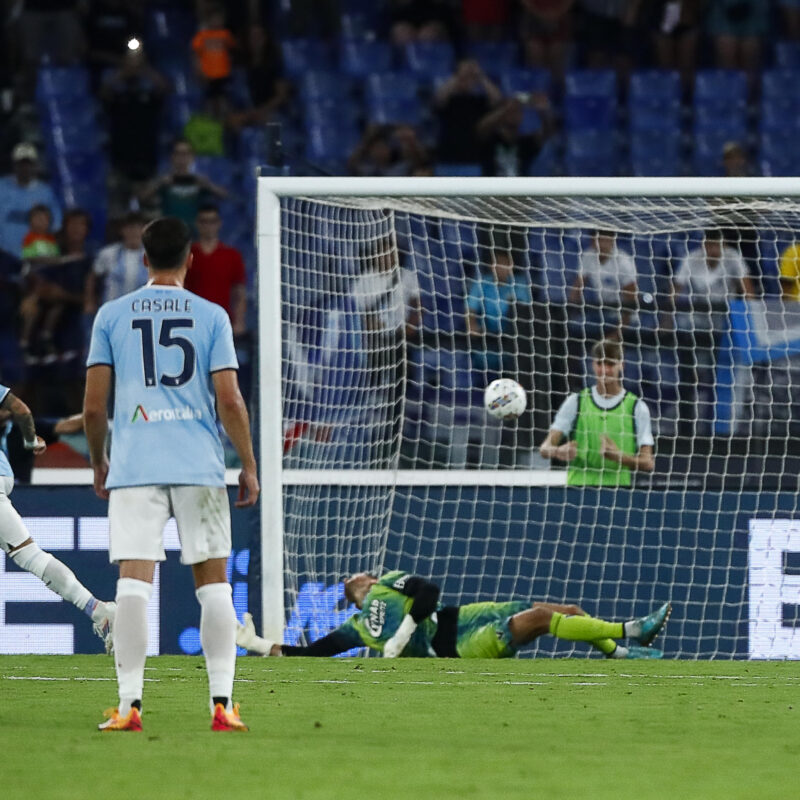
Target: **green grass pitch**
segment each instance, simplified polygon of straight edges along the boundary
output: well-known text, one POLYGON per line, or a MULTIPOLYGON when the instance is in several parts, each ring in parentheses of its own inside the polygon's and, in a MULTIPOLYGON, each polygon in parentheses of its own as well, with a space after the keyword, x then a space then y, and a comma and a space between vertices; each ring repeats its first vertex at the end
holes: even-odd
POLYGON ((0 661, 0 796, 3 800, 65 798, 336 798, 350 796, 410 800, 418 798, 660 798, 797 798, 800 794, 800 673, 792 662, 613 662, 594 659, 497 661, 341 659, 238 659, 236 692, 250 734, 213 734, 209 729, 203 661, 192 657, 151 657, 146 674, 143 734, 101 734, 94 729, 116 696, 112 661, 102 656, 1 656, 0 661))

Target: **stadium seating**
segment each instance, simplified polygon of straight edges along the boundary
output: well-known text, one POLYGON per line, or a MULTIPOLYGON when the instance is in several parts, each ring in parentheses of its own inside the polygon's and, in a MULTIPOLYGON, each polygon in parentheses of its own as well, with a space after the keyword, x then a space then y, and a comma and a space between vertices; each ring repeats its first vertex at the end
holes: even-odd
POLYGON ((467 46, 465 54, 468 58, 474 59, 479 63, 486 74, 494 78, 501 76, 518 66, 519 54, 519 47, 516 41, 472 41, 467 46))
POLYGON ((550 95, 552 91, 552 78, 549 70, 545 69, 519 68, 512 68, 504 71, 500 78, 500 87, 504 93, 509 96, 521 93, 543 92, 550 95))
POLYGON ((628 103, 629 126, 632 132, 657 129, 672 130, 679 128, 681 120, 681 93, 680 78, 677 72, 671 71, 649 70, 636 72, 631 76, 629 88, 628 103))
POLYGON ((341 43, 339 64, 340 70, 343 74, 358 78, 365 78, 372 74, 389 71, 393 64, 393 55, 391 47, 388 43, 374 40, 346 39, 341 43))
POLYGON ((570 131, 565 135, 565 168, 568 175, 573 176, 611 176, 619 173, 619 156, 614 131, 586 129, 570 131))
POLYGON ((631 174, 637 176, 655 176, 662 177, 680 175, 682 171, 681 154, 681 136, 680 131, 673 129, 632 130, 630 138, 630 152, 631 174))
POLYGON ((564 124, 566 132, 591 129, 609 130, 615 126, 617 121, 617 83, 616 74, 610 70, 575 70, 567 73, 565 84, 564 109, 564 124))
POLYGON ((455 58, 453 46, 447 42, 433 42, 415 41, 409 43, 405 49, 405 61, 407 68, 421 80, 432 81, 436 78, 449 76, 454 70, 455 58))
POLYGON ((283 65, 286 73, 289 77, 300 79, 309 71, 324 71, 335 72, 334 63, 329 45, 316 39, 287 39, 282 42, 283 65))

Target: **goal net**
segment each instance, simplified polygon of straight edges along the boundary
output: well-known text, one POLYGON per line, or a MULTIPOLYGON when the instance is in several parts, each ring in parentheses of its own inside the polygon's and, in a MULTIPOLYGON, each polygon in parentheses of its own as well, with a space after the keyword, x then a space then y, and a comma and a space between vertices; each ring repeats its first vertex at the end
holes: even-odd
MULTIPOLYGON (((797 518, 800 313, 800 203, 791 184, 780 179, 694 180, 601 179, 405 180, 259 178, 260 426, 265 495, 261 535, 262 623, 267 633, 291 643, 313 641, 352 614, 343 599, 341 579, 352 572, 403 569, 437 581, 445 604, 514 599, 577 603, 594 616, 620 620, 642 615, 668 599, 675 609, 662 646, 669 657, 800 658, 800 522, 797 518), (499 376, 517 379, 528 396, 528 409, 517 420, 500 422, 485 413, 482 390, 499 376), (600 340, 622 348, 621 387, 598 380, 592 348, 600 340), (539 454, 559 411, 560 443, 575 442, 572 462, 539 454), (597 454, 598 443, 610 441, 618 456, 597 454), (639 457, 653 451, 654 469, 639 457)), ((543 637, 530 653, 588 655, 589 648, 543 637)))

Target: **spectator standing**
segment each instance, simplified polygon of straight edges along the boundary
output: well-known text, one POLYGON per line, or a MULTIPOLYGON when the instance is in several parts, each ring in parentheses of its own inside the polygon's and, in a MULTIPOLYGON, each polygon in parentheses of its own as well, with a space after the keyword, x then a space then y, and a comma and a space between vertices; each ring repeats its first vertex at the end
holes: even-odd
POLYGON ((749 74, 752 86, 755 87, 755 76, 760 66, 763 40, 769 31, 771 4, 758 0, 709 0, 706 27, 709 36, 713 39, 716 58, 716 64, 719 68, 744 70, 749 74))
POLYGON ((170 159, 170 170, 156 179, 141 193, 140 198, 145 203, 157 199, 162 215, 176 217, 184 221, 192 230, 200 207, 214 197, 225 198, 228 194, 225 189, 214 184, 207 178, 194 172, 194 152, 191 144, 185 138, 178 138, 173 144, 170 159))
POLYGON ((224 96, 232 73, 232 52, 237 48, 237 42, 230 30, 226 28, 224 7, 214 4, 207 12, 205 23, 192 40, 191 46, 195 56, 196 71, 205 84, 207 97, 224 96))
POLYGON ((108 117, 110 158, 117 186, 112 193, 112 202, 120 210, 126 210, 131 194, 140 191, 144 182, 151 179, 157 170, 159 123, 164 98, 170 88, 165 78, 149 64, 143 49, 127 50, 119 67, 111 72, 102 84, 100 93, 108 117))
POLYGON ((533 329, 532 296, 530 284, 516 272, 512 251, 495 247, 491 251, 491 265, 471 284, 467 301, 467 323, 471 344, 470 350, 473 369, 479 376, 476 381, 478 386, 485 387, 495 378, 510 377, 518 381, 528 396, 527 409, 512 433, 514 450, 528 454, 532 446, 533 408, 531 401, 533 385, 533 329))
POLYGON ((502 38, 505 33, 511 15, 510 0, 461 0, 461 19, 467 36, 474 40, 497 40, 502 38))
POLYGON ((477 135, 482 144, 482 172, 484 176, 497 176, 514 177, 529 174, 533 162, 539 154, 545 142, 552 134, 553 124, 550 103, 546 93, 536 92, 529 96, 510 98, 501 103, 482 118, 477 127, 477 135), (539 130, 531 132, 523 132, 526 105, 532 107, 540 114, 541 126, 539 130))
POLYGON ((121 66, 128 51, 128 43, 132 37, 140 37, 144 28, 144 10, 141 4, 122 0, 90 0, 85 6, 85 25, 88 48, 88 61, 93 73, 98 74, 104 69, 111 67, 116 68, 121 66))
POLYGON ((58 228, 61 223, 61 209, 51 186, 36 178, 38 154, 35 147, 31 143, 23 142, 16 145, 12 152, 12 174, 0 179, 0 249, 17 256, 21 255, 23 240, 28 230, 28 213, 34 205, 45 205, 51 210, 53 217, 53 227, 58 228))
POLYGON ((459 62, 453 75, 444 82, 435 93, 434 104, 439 123, 439 133, 437 145, 437 161, 449 163, 478 163, 482 157, 481 143, 477 135, 477 125, 502 99, 502 92, 484 72, 476 60, 466 59, 459 62))
POLYGON ((653 439, 650 411, 645 402, 634 393, 626 390, 622 384, 623 362, 622 344, 613 340, 603 340, 593 346, 591 354, 595 385, 570 395, 559 408, 550 431, 540 448, 541 455, 547 459, 555 458, 569 463, 567 486, 631 486, 633 471, 651 472, 654 468, 653 439))
POLYGON ((141 287, 147 282, 148 274, 143 260, 144 250, 142 242, 143 218, 138 212, 129 212, 123 219, 120 226, 120 241, 102 248, 95 259, 92 270, 87 275, 84 291, 84 312, 93 315, 100 304, 110 301, 141 287))
POLYGON ((388 236, 369 244, 369 249, 362 253, 362 272, 351 284, 350 295, 363 321, 364 337, 370 378, 391 410, 387 428, 376 432, 376 439, 385 449, 381 456, 390 457, 396 450, 393 444, 401 429, 403 400, 405 393, 411 351, 420 343, 422 317, 419 284, 415 272, 400 265, 397 247, 392 238, 388 236))
POLYGON ((588 344, 606 338, 620 339, 623 327, 631 321, 637 298, 637 273, 633 256, 619 249, 614 231, 596 230, 592 232, 590 246, 581 252, 578 275, 569 293, 570 317, 568 322, 570 359, 569 376, 572 385, 582 383, 584 372, 583 362, 588 344))
POLYGON ((571 55, 574 33, 573 8, 574 0, 523 0, 520 26, 526 64, 533 67, 549 69, 556 82, 560 87, 571 55))
POLYGON ((263 125, 287 105, 290 94, 290 87, 283 74, 283 63, 279 44, 263 25, 253 25, 248 29, 245 56, 245 69, 252 107, 232 112, 229 117, 229 123, 234 129, 250 125, 263 125))
MULTIPOLYGON (((721 334, 726 330, 728 314, 728 299, 733 296, 754 297, 754 289, 743 258, 739 251, 725 244, 722 231, 714 228, 705 232, 703 243, 689 252, 680 264, 674 276, 674 293, 676 301, 676 333, 679 367, 679 406, 680 430, 689 434, 694 418, 700 367, 713 371, 716 361, 715 355, 721 334)), ((699 415, 708 418, 710 414, 699 415)))
POLYGON ((217 207, 209 204, 200 207, 196 220, 198 237, 191 247, 192 263, 184 284, 186 289, 224 308, 231 321, 234 337, 246 333, 246 273, 242 256, 238 250, 220 241, 221 217, 217 207))

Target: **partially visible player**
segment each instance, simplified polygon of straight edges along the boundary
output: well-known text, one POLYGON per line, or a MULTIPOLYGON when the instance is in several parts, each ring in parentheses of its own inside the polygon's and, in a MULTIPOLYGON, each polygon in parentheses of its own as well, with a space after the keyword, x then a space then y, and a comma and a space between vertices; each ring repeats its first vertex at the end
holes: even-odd
POLYGON ((6 454, 6 437, 10 423, 5 420, 6 414, 10 415, 21 431, 25 448, 37 455, 47 450, 44 440, 36 434, 34 419, 27 405, 12 393, 8 387, 0 385, 0 548, 20 567, 36 576, 50 589, 81 610, 92 619, 94 631, 103 640, 107 653, 113 648, 113 632, 116 603, 98 601, 88 589, 81 584, 71 570, 51 554, 40 549, 29 533, 9 498, 14 486, 14 474, 6 454))
POLYGON ((247 730, 231 697, 234 679, 236 618, 225 567, 231 550, 230 512, 224 477, 223 451, 217 428, 215 406, 242 463, 237 506, 253 506, 260 494, 247 410, 237 384, 237 364, 230 321, 224 309, 183 289, 184 278, 192 263, 190 230, 182 220, 167 217, 150 222, 142 236, 150 279, 146 286, 101 306, 94 323, 89 353, 84 418, 97 495, 109 499, 110 559, 119 565, 115 646, 119 704, 100 727, 101 731, 141 730, 142 695, 147 641, 146 607, 151 595, 155 563, 165 559, 162 534, 168 518, 175 516, 181 543, 181 561, 192 566, 197 598, 201 606, 200 635, 209 681, 213 731, 247 730), (114 434, 109 465, 105 444, 108 430, 107 405, 113 381, 114 389, 114 434))
POLYGON ((355 647, 367 647, 382 652, 384 656, 487 658, 511 657, 522 647, 547 633, 565 640, 588 642, 610 658, 661 658, 663 653, 649 646, 663 627, 672 609, 667 602, 650 615, 626 622, 608 622, 591 617, 576 605, 535 602, 481 602, 458 606, 441 607, 438 603, 439 587, 428 580, 397 570, 378 578, 367 573, 357 573, 345 581, 345 597, 361 610, 333 631, 306 647, 281 645, 257 636, 251 616, 245 614, 245 624, 237 627, 237 644, 253 652, 275 656, 332 656, 355 647), (639 642, 624 647, 613 640, 626 637, 639 642))

